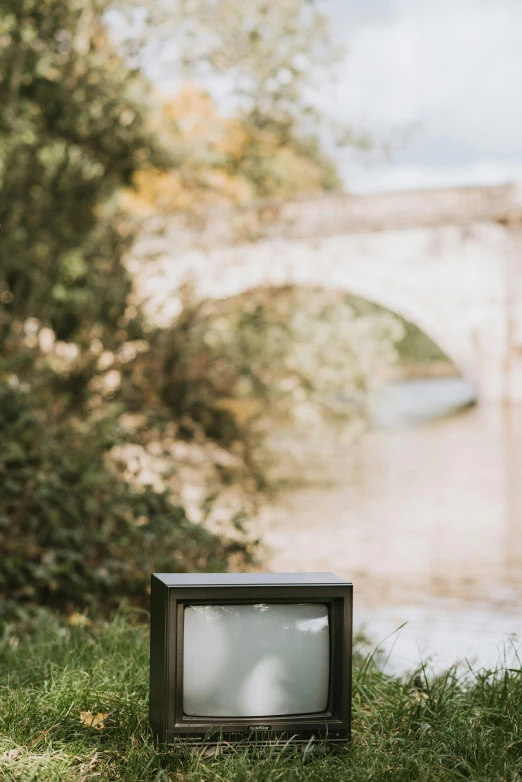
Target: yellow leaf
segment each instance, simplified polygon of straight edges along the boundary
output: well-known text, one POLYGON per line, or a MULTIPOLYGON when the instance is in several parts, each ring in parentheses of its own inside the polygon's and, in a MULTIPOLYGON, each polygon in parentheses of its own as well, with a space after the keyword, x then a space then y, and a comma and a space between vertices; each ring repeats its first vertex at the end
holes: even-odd
POLYGON ((90 710, 85 712, 80 710, 80 720, 81 724, 85 727, 91 727, 97 730, 103 730, 106 726, 105 722, 108 717, 108 713, 104 713, 98 712, 97 714, 93 714, 90 710))
POLYGON ((70 626, 77 627, 87 627, 91 625, 91 621, 85 614, 81 614, 76 611, 68 616, 68 622, 70 626))

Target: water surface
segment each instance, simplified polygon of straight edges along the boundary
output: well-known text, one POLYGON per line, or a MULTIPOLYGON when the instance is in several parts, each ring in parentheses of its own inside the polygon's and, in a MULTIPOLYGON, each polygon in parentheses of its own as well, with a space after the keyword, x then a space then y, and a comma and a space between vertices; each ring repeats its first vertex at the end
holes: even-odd
POLYGON ((407 625, 384 644, 392 667, 403 668, 430 655, 440 667, 468 657, 488 666, 494 664, 505 645, 522 634, 522 408, 481 405, 469 407, 474 391, 459 377, 394 384, 373 397, 375 427, 356 447, 337 428, 319 441, 312 438, 289 443, 281 436, 277 446, 299 456, 299 460, 288 458, 294 478, 300 479, 300 487, 288 490, 263 514, 264 537, 270 549, 269 568, 276 571, 327 570, 352 579, 356 590, 356 620, 378 642, 406 621, 407 625))

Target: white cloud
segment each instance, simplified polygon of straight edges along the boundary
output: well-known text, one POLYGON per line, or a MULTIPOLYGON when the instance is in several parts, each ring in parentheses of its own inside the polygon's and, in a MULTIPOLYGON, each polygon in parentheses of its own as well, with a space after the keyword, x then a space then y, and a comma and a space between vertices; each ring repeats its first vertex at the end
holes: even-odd
POLYGON ((417 172, 440 161, 446 147, 452 162, 460 155, 463 160, 456 162, 457 167, 475 165, 473 177, 496 168, 498 177, 511 165, 519 171, 522 160, 522 2, 513 0, 394 0, 383 9, 356 21, 345 0, 329 0, 327 6, 334 17, 338 35, 344 35, 350 53, 342 67, 339 82, 322 101, 323 108, 357 127, 364 127, 383 138, 401 128, 418 126, 415 143, 401 153, 399 159, 417 168, 417 172), (429 160, 435 147, 438 151, 438 161, 429 160))
POLYGON ((346 164, 341 160, 340 168, 350 192, 366 192, 412 190, 428 188, 459 186, 492 185, 504 184, 516 181, 522 181, 522 156, 521 159, 508 165, 499 164, 492 159, 481 160, 465 165, 441 166, 417 165, 404 163, 396 164, 367 165, 354 163, 346 164))

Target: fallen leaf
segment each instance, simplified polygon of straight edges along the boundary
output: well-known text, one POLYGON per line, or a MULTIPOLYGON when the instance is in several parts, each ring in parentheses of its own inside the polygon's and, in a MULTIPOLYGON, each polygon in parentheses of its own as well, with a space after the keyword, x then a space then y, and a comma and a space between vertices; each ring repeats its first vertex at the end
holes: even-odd
POLYGON ((83 726, 95 728, 97 730, 102 730, 106 727, 105 722, 109 715, 108 713, 103 713, 99 712, 94 714, 90 711, 84 711, 86 712, 80 710, 80 721, 83 726))
POLYGON ((68 621, 67 619, 69 625, 75 627, 87 627, 91 625, 91 621, 85 614, 81 614, 76 611, 68 616, 68 621))
POLYGON ((20 755, 21 751, 22 750, 14 748, 10 750, 5 752, 1 755, 0 754, 0 759, 7 760, 11 760, 15 759, 20 755))

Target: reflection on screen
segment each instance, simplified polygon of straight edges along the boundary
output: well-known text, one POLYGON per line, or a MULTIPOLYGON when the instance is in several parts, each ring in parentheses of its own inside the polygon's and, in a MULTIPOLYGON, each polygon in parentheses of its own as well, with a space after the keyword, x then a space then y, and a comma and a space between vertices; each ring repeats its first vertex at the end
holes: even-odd
POLYGON ((327 606, 310 602, 306 604, 196 605, 186 607, 184 613, 183 700, 185 715, 206 717, 258 717, 323 712, 327 709, 329 678, 329 627, 327 606))

